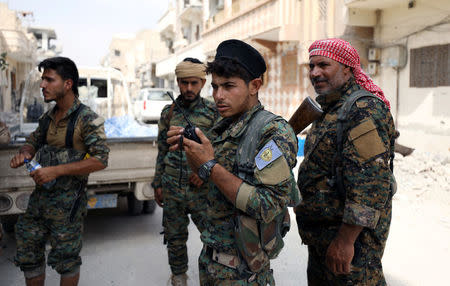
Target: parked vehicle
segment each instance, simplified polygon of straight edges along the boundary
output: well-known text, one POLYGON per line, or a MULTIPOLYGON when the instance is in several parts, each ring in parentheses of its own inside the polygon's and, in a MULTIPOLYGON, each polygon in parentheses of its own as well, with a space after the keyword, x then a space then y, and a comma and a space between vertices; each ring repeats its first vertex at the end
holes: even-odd
POLYGON ((157 123, 160 117, 161 112, 165 105, 172 103, 171 98, 165 93, 172 90, 157 88, 144 88, 140 90, 138 95, 134 103, 134 113, 137 119, 137 120, 148 123, 157 123))
MULTIPOLYGON (((127 197, 129 213, 133 215, 144 213, 153 213, 156 207, 154 199, 154 191, 149 183, 153 180, 157 152, 156 135, 145 137, 107 138, 107 142, 110 148, 109 161, 108 167, 90 175, 87 188, 88 198, 88 209, 99 208, 109 208, 116 207, 119 197, 127 197)), ((12 136, 11 144, 4 146, 0 146, 0 210, 0 219, 6 231, 12 231, 18 214, 23 213, 26 209, 30 195, 34 188, 35 184, 25 167, 10 169, 9 163, 24 141, 25 137, 37 127, 37 122, 27 122, 26 109, 27 96, 39 94, 39 90, 25 89, 22 97, 20 122, 18 127, 10 128, 17 131, 12 136)), ((97 112, 106 118, 114 115, 127 114, 127 110, 131 108, 130 101, 126 87, 114 87, 115 81, 111 76, 115 71, 103 69, 104 72, 89 73, 80 68, 80 84, 88 87, 92 85, 91 91, 96 89, 103 90, 105 97, 93 94, 91 100, 95 101, 97 112), (105 84, 94 87, 94 83, 103 83, 105 84), (126 91, 121 95, 116 92, 120 91, 126 91)), ((85 104, 90 102, 88 96, 82 100, 85 104)), ((48 103, 43 108, 48 109, 48 103)))

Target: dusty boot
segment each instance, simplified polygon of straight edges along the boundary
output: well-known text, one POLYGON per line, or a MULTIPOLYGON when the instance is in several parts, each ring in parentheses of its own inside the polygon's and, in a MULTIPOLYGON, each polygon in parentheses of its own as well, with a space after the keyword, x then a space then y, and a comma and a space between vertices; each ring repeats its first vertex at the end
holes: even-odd
POLYGON ((183 273, 184 274, 174 275, 172 274, 170 281, 172 286, 187 286, 187 274, 183 273))

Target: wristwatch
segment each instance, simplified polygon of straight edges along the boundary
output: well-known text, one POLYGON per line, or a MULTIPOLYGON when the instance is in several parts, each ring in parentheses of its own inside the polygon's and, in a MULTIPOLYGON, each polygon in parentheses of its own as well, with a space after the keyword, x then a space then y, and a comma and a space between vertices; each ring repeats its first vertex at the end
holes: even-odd
POLYGON ((206 162, 200 166, 198 172, 198 176, 205 182, 207 182, 211 174, 211 171, 214 165, 218 163, 217 162, 215 159, 213 159, 206 162))

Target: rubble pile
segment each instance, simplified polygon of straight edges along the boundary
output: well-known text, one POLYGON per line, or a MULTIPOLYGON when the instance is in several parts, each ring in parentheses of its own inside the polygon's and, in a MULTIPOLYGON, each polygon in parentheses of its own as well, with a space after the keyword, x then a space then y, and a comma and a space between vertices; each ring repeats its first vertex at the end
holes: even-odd
POLYGON ((428 200, 435 200, 440 203, 448 206, 450 203, 450 153, 441 153, 425 152, 416 150, 411 155, 404 157, 397 153, 394 162, 394 172, 397 182, 397 193, 393 199, 407 199, 417 202, 428 200))

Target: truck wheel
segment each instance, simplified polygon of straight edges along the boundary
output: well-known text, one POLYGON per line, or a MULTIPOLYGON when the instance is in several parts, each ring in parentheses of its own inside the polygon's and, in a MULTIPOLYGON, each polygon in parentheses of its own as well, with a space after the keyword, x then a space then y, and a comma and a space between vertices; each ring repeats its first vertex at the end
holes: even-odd
POLYGON ((156 208, 156 204, 155 200, 147 200, 149 201, 144 201, 143 208, 143 213, 148 214, 153 214, 156 208))
POLYGON ((1 220, 2 226, 4 231, 8 233, 10 233, 14 232, 14 228, 18 218, 18 215, 6 215, 8 216, 3 216, 0 218, 1 220))
POLYGON ((136 198, 133 192, 129 192, 127 196, 128 209, 128 213, 131 215, 135 215, 134 216, 142 214, 144 202, 136 199, 136 198))

